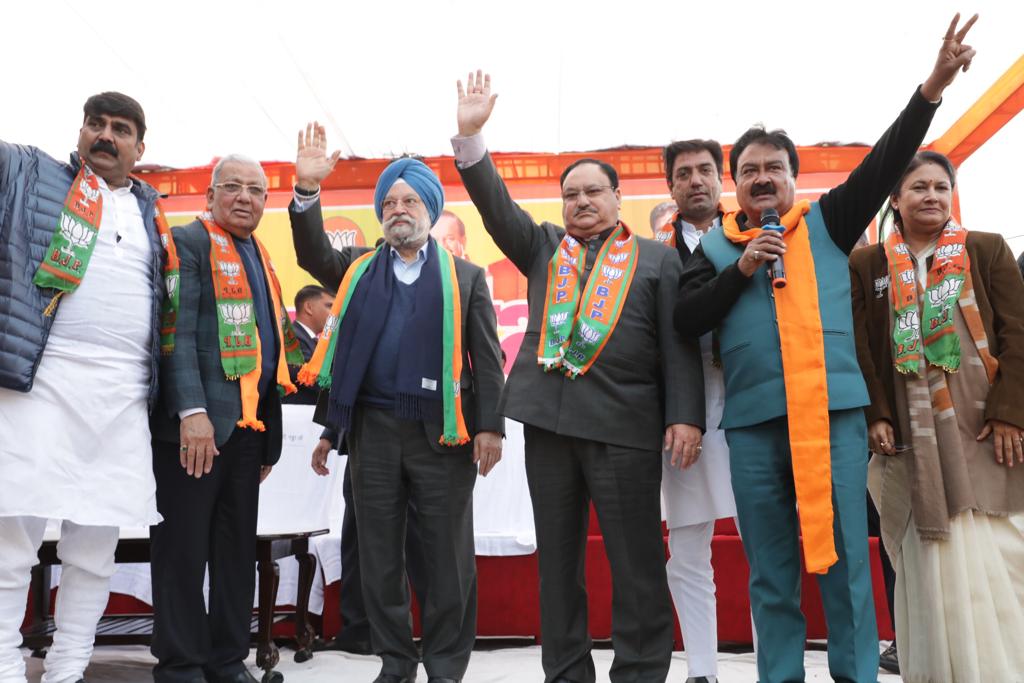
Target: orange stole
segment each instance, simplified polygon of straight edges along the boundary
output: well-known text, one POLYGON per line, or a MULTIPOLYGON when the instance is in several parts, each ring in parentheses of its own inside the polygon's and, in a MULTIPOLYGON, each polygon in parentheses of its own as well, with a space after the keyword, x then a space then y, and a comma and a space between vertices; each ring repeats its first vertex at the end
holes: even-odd
MULTIPOLYGON (((838 560, 834 542, 829 417, 827 401, 828 390, 823 337, 815 269, 805 217, 811 203, 805 200, 795 204, 779 221, 786 228, 782 236, 787 248, 785 258, 789 272, 800 273, 801 277, 790 277, 785 288, 774 290, 786 395, 787 417, 795 492, 798 505, 805 563, 808 572, 823 574, 838 560)), ((741 231, 736 221, 737 213, 731 212, 723 217, 724 234, 734 243, 746 243, 760 235, 762 229, 754 227, 741 231)), ((764 276, 759 269, 755 277, 764 276)))

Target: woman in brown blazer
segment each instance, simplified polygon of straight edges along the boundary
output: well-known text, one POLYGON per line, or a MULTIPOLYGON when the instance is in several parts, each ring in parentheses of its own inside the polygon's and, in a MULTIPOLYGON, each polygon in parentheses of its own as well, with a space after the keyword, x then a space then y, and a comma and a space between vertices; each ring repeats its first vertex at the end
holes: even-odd
POLYGON ((934 152, 919 152, 889 198, 896 228, 883 242, 856 250, 850 260, 858 356, 872 400, 866 411, 872 457, 868 484, 881 514, 883 539, 896 569, 895 614, 902 677, 905 681, 971 683, 982 681, 1024 681, 1024 515, 1024 323, 1024 282, 1006 242, 997 234, 968 231, 949 218, 956 172, 947 158, 934 152))

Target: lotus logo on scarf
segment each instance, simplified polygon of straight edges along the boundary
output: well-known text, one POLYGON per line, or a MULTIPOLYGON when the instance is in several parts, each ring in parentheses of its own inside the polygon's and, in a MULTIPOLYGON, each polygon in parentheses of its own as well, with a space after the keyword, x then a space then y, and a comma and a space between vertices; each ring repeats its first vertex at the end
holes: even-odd
POLYGON ((563 312, 555 313, 549 315, 549 325, 553 327, 557 327, 563 325, 567 321, 568 317, 568 312, 567 311, 563 312))
POLYGON ((96 202, 100 194, 99 188, 94 189, 89 186, 85 178, 84 177, 80 183, 80 191, 82 195, 83 202, 87 204, 92 202, 96 202))
POLYGON ((563 248, 560 248, 560 252, 562 259, 568 261, 572 266, 576 266, 578 262, 578 259, 563 248))
POLYGON ((241 264, 237 262, 230 262, 218 261, 218 266, 223 276, 228 278, 228 284, 234 285, 239 284, 235 278, 241 273, 241 264))
POLYGON ((614 281, 622 278, 625 271, 622 269, 609 266, 602 266, 601 271, 602 276, 607 280, 614 281))
POLYGON ((600 340, 601 336, 599 332, 585 323, 580 323, 579 330, 580 336, 585 343, 593 344, 600 340))
POLYGON ((964 280, 944 280, 935 287, 928 290, 928 293, 931 304, 936 307, 947 307, 947 301, 951 300, 955 302, 960 292, 964 280))
POLYGON ((240 328, 241 325, 248 324, 252 321, 252 304, 232 303, 234 304, 219 304, 222 316, 227 324, 235 326, 234 333, 235 337, 244 335, 240 328))
POLYGON ((617 253, 615 254, 609 254, 607 258, 611 262, 616 264, 621 263, 625 261, 630 257, 630 253, 617 253))
POLYGON ((216 234, 210 234, 210 239, 218 245, 220 249, 224 252, 228 252, 228 240, 224 236, 216 234))
POLYGON ((354 231, 349 230, 347 231, 338 231, 328 232, 327 235, 333 249, 340 252, 346 247, 356 246, 356 236, 354 231))
POLYGON ((656 241, 661 242, 668 242, 674 234, 666 231, 660 231, 655 233, 654 237, 656 241))
POLYGON ((874 280, 874 289, 876 298, 882 298, 885 291, 889 288, 890 282, 890 278, 888 274, 886 276, 878 278, 874 280))
POLYGON ((905 284, 913 284, 915 281, 915 277, 913 269, 907 269, 899 273, 900 280, 905 284))
POLYGON ((330 339, 330 338, 336 329, 338 324, 338 316, 331 314, 329 314, 325 322, 321 337, 324 339, 330 339))
POLYGON ((894 250, 896 254, 904 255, 908 253, 908 248, 906 244, 902 242, 894 246, 894 250))
POLYGON ((625 246, 629 242, 629 238, 624 239, 616 240, 615 239, 614 245, 615 247, 620 249, 625 246))
POLYGON ((897 317, 896 322, 898 329, 902 331, 909 330, 919 330, 919 318, 917 310, 910 310, 897 317))
POLYGON ((175 274, 174 275, 170 275, 165 278, 165 283, 168 297, 172 296, 177 288, 179 280, 179 276, 175 274))
POLYGON ((941 246, 936 249, 935 256, 942 264, 944 264, 951 260, 960 256, 963 252, 964 244, 960 243, 954 244, 946 244, 941 246))
POLYGON ((80 222, 73 217, 67 214, 61 214, 60 219, 60 228, 63 236, 72 246, 79 247, 87 247, 93 240, 95 233, 90 227, 80 222))
POLYGON ((564 239, 565 245, 571 248, 575 248, 579 244, 577 240, 572 237, 567 235, 564 239))

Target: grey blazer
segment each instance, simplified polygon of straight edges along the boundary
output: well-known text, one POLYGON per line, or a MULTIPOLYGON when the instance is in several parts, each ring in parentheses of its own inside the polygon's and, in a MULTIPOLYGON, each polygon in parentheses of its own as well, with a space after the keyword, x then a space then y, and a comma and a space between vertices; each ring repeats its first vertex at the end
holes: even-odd
MULTIPOLYGON (((504 421, 497 408, 504 382, 494 308, 486 283, 483 269, 457 257, 455 267, 461 300, 463 364, 461 380, 462 411, 470 436, 482 431, 492 431, 504 435, 504 421)), ((318 201, 304 211, 297 212, 293 201, 289 208, 295 249, 299 265, 329 290, 335 291, 353 260, 372 249, 365 247, 347 247, 340 251, 333 249, 323 227, 321 206, 318 201)), ((424 428, 432 448, 438 453, 458 453, 470 451, 473 445, 452 448, 441 445, 439 441, 443 427, 442 423, 424 420, 424 428)), ((324 405, 320 405, 317 412, 318 420, 323 423, 324 405)), ((321 392, 321 404, 326 400, 327 392, 321 392)))
POLYGON ((459 171, 468 192, 497 246, 528 279, 528 327, 502 397, 501 411, 506 416, 555 433, 632 448, 661 451, 665 428, 671 424, 688 424, 704 428, 705 416, 702 363, 696 340, 683 339, 674 331, 672 316, 682 266, 676 252, 652 240, 639 238, 638 263, 618 324, 594 365, 586 374, 572 381, 559 372, 544 372, 536 360, 542 322, 550 260, 565 234, 565 228, 545 222, 539 225, 513 201, 488 154, 482 161, 459 171))
MULTIPOLYGON (((195 221, 187 225, 173 228, 172 232, 180 262, 179 291, 180 306, 177 321, 174 352, 162 359, 160 375, 160 397, 150 425, 155 439, 178 444, 180 424, 178 412, 193 408, 205 408, 215 429, 215 441, 218 447, 223 445, 232 434, 241 415, 241 399, 238 381, 227 381, 221 364, 210 252, 209 235, 201 222, 195 221)), ((274 465, 280 457, 282 441, 281 403, 278 393, 272 385, 260 416, 267 428, 266 450, 262 459, 263 464, 274 465)))

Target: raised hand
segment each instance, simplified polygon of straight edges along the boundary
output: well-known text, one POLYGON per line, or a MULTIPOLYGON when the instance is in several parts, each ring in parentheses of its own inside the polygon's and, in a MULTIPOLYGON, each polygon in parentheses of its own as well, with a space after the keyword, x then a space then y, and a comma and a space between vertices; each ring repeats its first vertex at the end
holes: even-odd
POLYGON ((309 191, 315 191, 323 180, 332 172, 340 156, 340 151, 336 151, 327 157, 326 133, 324 126, 315 121, 307 124, 304 133, 301 129, 298 134, 298 148, 296 162, 296 185, 301 189, 309 191))
POLYGON ((478 134, 491 115, 498 94, 491 94, 490 75, 477 70, 475 76, 471 71, 468 75, 465 90, 461 80, 457 81, 458 95, 458 108, 457 113, 458 131, 460 136, 466 137, 478 134))
POLYGON ((929 100, 934 102, 940 99, 945 88, 952 82, 959 71, 967 71, 976 52, 973 48, 963 43, 965 37, 978 18, 977 14, 973 15, 961 29, 957 30, 961 14, 957 13, 951 22, 946 32, 932 72, 921 88, 922 94, 929 100))

